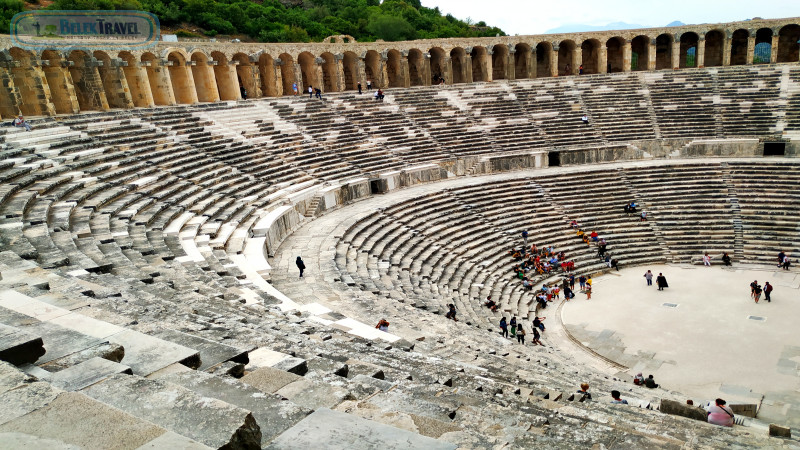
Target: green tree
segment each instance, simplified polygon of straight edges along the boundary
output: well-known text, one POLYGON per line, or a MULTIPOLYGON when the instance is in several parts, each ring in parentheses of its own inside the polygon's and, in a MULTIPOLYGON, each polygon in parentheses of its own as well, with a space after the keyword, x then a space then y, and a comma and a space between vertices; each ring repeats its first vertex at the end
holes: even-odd
POLYGON ((416 34, 415 29, 404 19, 400 17, 382 15, 371 19, 366 29, 375 36, 386 41, 391 41, 410 40, 415 38, 416 34))

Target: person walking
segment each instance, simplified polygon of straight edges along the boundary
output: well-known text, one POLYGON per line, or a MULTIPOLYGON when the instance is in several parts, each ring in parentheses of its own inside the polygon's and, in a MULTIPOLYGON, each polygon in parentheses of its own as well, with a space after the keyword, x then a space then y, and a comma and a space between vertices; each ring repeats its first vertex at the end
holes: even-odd
POLYGON ((758 285, 757 280, 754 280, 751 284, 750 282, 751 294, 751 298, 755 299, 755 294, 756 288, 758 285))
POLYGON ((777 258, 778 260, 778 267, 780 268, 782 265, 784 261, 785 256, 786 256, 784 251, 780 251, 777 258))
POLYGON ((652 284, 653 275, 650 269, 644 275, 645 280, 646 278, 647 286, 651 286, 652 284))
POLYGON ((753 297, 755 301, 755 303, 758 303, 760 299, 762 292, 763 291, 761 286, 760 285, 756 285, 754 289, 753 297))
POLYGON ((303 261, 299 255, 296 259, 296 266, 298 267, 299 271, 300 272, 299 277, 303 277, 303 274, 306 267, 303 261))
POLYGON ((766 302, 771 302, 771 293, 773 290, 773 286, 767 281, 764 286, 763 290, 765 297, 766 302))
POLYGON ((322 98, 322 92, 320 88, 318 87, 316 88, 315 89, 315 96, 319 99, 321 100, 322 98))
POLYGON ((502 317, 500 321, 501 334, 504 338, 508 338, 508 326, 506 321, 506 317, 502 317))
POLYGON ((357 83, 357 87, 359 95, 363 94, 362 93, 362 85, 360 81, 358 82, 357 83))
POLYGON ((314 90, 312 86, 309 86, 308 88, 309 98, 311 98, 313 99, 314 94, 314 90))
POLYGON ((656 279, 656 283, 659 291, 669 287, 666 279, 663 275, 663 273, 659 273, 659 275, 656 279))
POLYGON ((519 325, 518 323, 517 334, 516 332, 518 343, 522 343, 520 344, 525 345, 525 337, 526 333, 521 323, 519 325))
POLYGON ((539 331, 535 328, 533 328, 532 331, 533 335, 532 342, 533 345, 539 345, 544 346, 544 345, 540 340, 541 335, 540 335, 539 331))

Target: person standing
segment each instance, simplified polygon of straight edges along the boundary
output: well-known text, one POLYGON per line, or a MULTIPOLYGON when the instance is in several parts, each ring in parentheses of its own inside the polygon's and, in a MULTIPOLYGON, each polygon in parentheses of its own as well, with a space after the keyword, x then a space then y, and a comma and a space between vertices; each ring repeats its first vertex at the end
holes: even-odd
POLYGON ((755 301, 755 303, 758 303, 760 299, 762 292, 762 288, 760 285, 756 285, 754 289, 753 297, 755 301))
POLYGON ((505 316, 500 321, 501 334, 504 338, 508 338, 508 327, 505 316))
POLYGON ((579 75, 583 75, 584 73, 584 66, 581 64, 579 67, 579 75))
POLYGON ((586 277, 583 275, 582 274, 579 278, 579 286, 581 291, 585 290, 586 286, 586 277))
POLYGON ((751 298, 755 299, 755 294, 756 288, 758 285, 757 280, 754 280, 751 284, 750 282, 751 294, 751 298))
POLYGON ((711 258, 708 253, 709 252, 705 252, 705 253, 703 256, 703 262, 704 266, 711 266, 711 258))
POLYGON ((765 297, 766 302, 771 302, 771 296, 770 296, 773 289, 773 286, 767 281, 764 286, 763 290, 765 297))
POLYGON ((662 273, 659 273, 659 275, 656 279, 656 283, 659 291, 669 287, 667 281, 665 277, 662 273))
POLYGON ((314 90, 312 86, 309 86, 308 88, 309 98, 313 98, 314 92, 314 90))
POLYGON ((511 336, 513 339, 516 335, 517 329, 517 321, 516 316, 512 316, 512 317, 509 323, 511 330, 511 336))
POLYGON ((523 249, 527 248, 528 238, 528 232, 527 230, 523 230, 521 234, 522 234, 523 242, 523 249))
POLYGON ((357 83, 357 87, 359 95, 363 94, 362 93, 362 85, 360 81, 358 82, 357 83))
POLYGON ((783 261, 783 269, 788 271, 790 267, 790 259, 788 255, 785 255, 783 261))
POLYGON ((371 91, 372 87, 372 83, 371 80, 367 79, 366 83, 367 91, 371 91))
POLYGON ((320 88, 318 87, 316 88, 315 89, 315 94, 317 98, 321 100, 322 98, 322 92, 320 88))
POLYGON ((652 284, 653 275, 651 271, 649 269, 644 275, 645 280, 646 278, 647 286, 651 286, 652 284))
POLYGON ((303 261, 299 255, 296 259, 296 265, 298 268, 300 273, 299 277, 303 277, 303 274, 306 267, 303 261))
POLYGON ((525 335, 526 333, 521 323, 517 325, 517 334, 516 332, 518 343, 522 343, 520 344, 525 345, 525 335))
POLYGON ((296 82, 292 84, 292 87, 294 95, 297 96, 299 93, 298 87, 296 82))

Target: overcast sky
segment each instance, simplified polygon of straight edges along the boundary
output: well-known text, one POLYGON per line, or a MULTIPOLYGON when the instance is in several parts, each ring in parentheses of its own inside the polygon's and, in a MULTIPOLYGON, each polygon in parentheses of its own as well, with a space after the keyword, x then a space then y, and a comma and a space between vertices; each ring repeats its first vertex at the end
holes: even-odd
POLYGON ((755 18, 780 18, 800 16, 800 0, 590 0, 421 0, 424 6, 433 8, 438 6, 443 13, 450 13, 460 19, 470 18, 476 22, 482 20, 489 25, 498 26, 510 35, 539 34, 563 25, 572 24, 603 25, 614 22, 624 22, 653 27, 663 26, 676 20, 689 24, 727 22, 755 18))

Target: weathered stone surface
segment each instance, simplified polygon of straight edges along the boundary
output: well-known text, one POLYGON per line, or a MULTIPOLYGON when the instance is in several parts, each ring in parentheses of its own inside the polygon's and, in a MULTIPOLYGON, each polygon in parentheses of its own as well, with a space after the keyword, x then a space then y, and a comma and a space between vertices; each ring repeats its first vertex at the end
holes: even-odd
POLYGON ((229 444, 232 448, 260 448, 261 432, 252 415, 247 411, 219 400, 202 397, 183 387, 162 381, 145 379, 136 376, 122 375, 115 375, 84 390, 87 395, 102 402, 120 409, 132 415, 148 421, 212 447, 221 447, 229 444))
POLYGON ((76 391, 84 388, 115 374, 133 374, 130 367, 100 358, 96 357, 79 364, 68 368, 54 374, 47 381, 59 388, 68 391, 76 391))
POLYGON ((272 366, 273 368, 296 374, 302 376, 308 372, 308 368, 306 360, 299 358, 294 357, 290 357, 282 360, 272 366))
POLYGON ((288 384, 279 389, 276 394, 286 397, 294 403, 312 410, 324 407, 329 408, 333 408, 346 400, 350 400, 354 399, 351 393, 344 389, 332 385, 314 382, 306 379, 301 379, 288 384))
POLYGON ((207 446, 186 437, 170 431, 168 431, 138 448, 137 450, 158 450, 162 449, 191 450, 207 450, 211 448, 207 446))
POLYGON ((44 406, 53 400, 62 392, 45 382, 34 382, 6 392, 0 395, 0 403, 3 407, 0 410, 0 425, 29 413, 44 406))
POLYGON ((228 345, 218 343, 207 339, 173 330, 164 330, 154 335, 157 337, 198 351, 201 359, 201 363, 197 370, 206 370, 211 367, 226 361, 233 361, 238 363, 247 364, 249 361, 248 356, 248 352, 228 345))
POLYGON ((125 353, 124 348, 120 345, 106 342, 79 352, 54 360, 42 365, 43 368, 52 372, 56 372, 81 363, 96 357, 102 358, 114 362, 119 363, 123 358, 125 353))
POLYGON ((781 426, 774 424, 769 424, 769 434, 770 436, 787 438, 791 438, 791 429, 788 427, 781 426))
POLYGON ((42 338, 26 331, 18 328, 0 324, 0 360, 9 362, 16 365, 35 362, 40 357, 45 354, 42 338))
POLYGON ((7 362, 0 361, 0 394, 4 393, 10 390, 29 383, 36 382, 35 378, 23 372, 7 362))
POLYGON ((120 362, 132 368, 134 374, 145 376, 176 362, 179 362, 192 368, 196 368, 199 364, 199 356, 198 351, 132 330, 125 330, 109 337, 109 341, 119 344, 125 348, 125 358, 120 362))
POLYGON ((455 445, 430 438, 404 430, 325 408, 320 408, 302 421, 282 434, 267 448, 276 450, 281 449, 320 448, 350 450, 355 448, 362 449, 379 449, 383 450, 402 449, 456 449, 455 445))
POLYGON ((57 439, 50 439, 42 438, 28 434, 17 432, 0 432, 0 448, 15 449, 21 449, 25 448, 36 449, 71 450, 80 450, 81 447, 69 444, 57 439))
POLYGON ((261 391, 269 393, 273 393, 277 391, 288 384, 302 379, 301 376, 269 367, 263 367, 253 372, 246 375, 241 379, 242 382, 250 385, 261 391))
POLYGON ((707 413, 704 409, 695 406, 691 406, 672 400, 666 399, 662 399, 659 408, 662 413, 680 416, 701 421, 707 421, 707 413))

